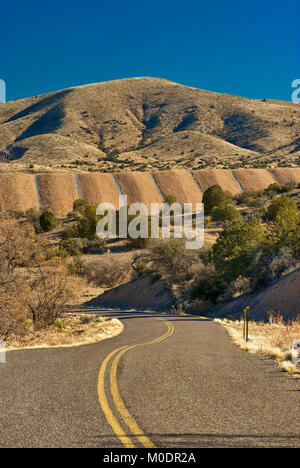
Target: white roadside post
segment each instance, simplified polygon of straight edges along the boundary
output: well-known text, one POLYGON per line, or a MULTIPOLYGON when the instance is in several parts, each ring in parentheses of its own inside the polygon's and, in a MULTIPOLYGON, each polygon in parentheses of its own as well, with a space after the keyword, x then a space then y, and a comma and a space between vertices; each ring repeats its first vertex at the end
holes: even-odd
POLYGON ((5 364, 6 362, 6 354, 5 341, 1 340, 0 341, 0 364, 5 364))

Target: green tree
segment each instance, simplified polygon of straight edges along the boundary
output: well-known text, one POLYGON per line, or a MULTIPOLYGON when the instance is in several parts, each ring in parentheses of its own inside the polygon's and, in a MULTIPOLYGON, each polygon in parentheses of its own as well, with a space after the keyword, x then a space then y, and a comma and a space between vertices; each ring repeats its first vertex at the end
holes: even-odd
POLYGON ((266 214, 266 218, 270 221, 274 222, 284 230, 289 230, 295 228, 299 221, 297 202, 289 197, 283 196, 272 201, 267 210, 266 214))
POLYGON ((258 248, 265 240, 265 234, 263 229, 257 220, 252 220, 247 222, 239 221, 235 221, 226 229, 222 232, 213 247, 213 260, 215 267, 218 272, 224 272, 228 281, 230 281, 238 277, 239 275, 246 276, 250 265, 254 250, 258 248))
POLYGON ((210 187, 204 192, 202 201, 204 204, 205 213, 207 214, 211 214, 214 208, 217 207, 224 207, 226 202, 226 195, 222 189, 219 185, 215 185, 211 187, 210 187))
POLYGON ((39 221, 41 227, 44 232, 47 232, 52 230, 57 224, 57 219, 54 213, 49 210, 45 210, 40 216, 39 221))

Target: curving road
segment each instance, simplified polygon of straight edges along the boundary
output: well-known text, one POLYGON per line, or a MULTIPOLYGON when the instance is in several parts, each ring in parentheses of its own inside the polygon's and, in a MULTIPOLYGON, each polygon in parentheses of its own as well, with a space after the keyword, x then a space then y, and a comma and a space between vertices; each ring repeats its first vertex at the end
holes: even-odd
POLYGON ((195 317, 112 311, 98 311, 94 313, 120 317, 125 326, 123 333, 113 338, 95 344, 72 348, 13 351, 7 354, 7 364, 0 364, 0 447, 165 447, 300 447, 299 394, 299 381, 290 378, 280 371, 271 359, 246 353, 232 344, 225 330, 217 324, 195 317))

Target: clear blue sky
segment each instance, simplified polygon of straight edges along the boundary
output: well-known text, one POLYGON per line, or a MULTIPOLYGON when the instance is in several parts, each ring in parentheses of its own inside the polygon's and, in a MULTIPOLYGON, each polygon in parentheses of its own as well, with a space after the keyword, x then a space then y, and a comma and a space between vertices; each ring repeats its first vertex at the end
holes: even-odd
POLYGON ((16 0, 12 2, 2 2, 0 14, 0 77, 7 83, 7 100, 17 99, 82 84, 138 76, 152 76, 165 78, 184 84, 204 89, 255 98, 291 99, 291 81, 300 77, 300 66, 299 1, 286 1, 253 0, 248 2, 231 0, 149 0, 145 1, 121 0, 101 0, 80 2, 65 0, 46 2, 39 0, 16 0))

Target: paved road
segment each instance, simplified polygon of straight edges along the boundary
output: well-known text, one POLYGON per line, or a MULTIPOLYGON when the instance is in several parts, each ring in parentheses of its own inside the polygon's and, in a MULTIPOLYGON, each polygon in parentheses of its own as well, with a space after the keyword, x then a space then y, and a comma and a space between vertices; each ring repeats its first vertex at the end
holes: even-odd
POLYGON ((0 365, 0 447, 143 447, 296 447, 300 447, 299 382, 281 373, 271 359, 248 354, 232 344, 225 330, 218 324, 192 317, 179 317, 138 313, 119 313, 111 311, 108 315, 121 317, 126 329, 119 336, 94 344, 74 348, 31 350, 8 352, 7 363, 0 365))

